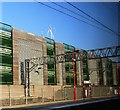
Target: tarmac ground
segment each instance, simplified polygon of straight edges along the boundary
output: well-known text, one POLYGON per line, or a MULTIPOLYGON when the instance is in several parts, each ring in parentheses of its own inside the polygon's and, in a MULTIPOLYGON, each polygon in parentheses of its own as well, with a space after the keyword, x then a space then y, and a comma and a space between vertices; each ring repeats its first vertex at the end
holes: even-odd
POLYGON ((1 110, 98 110, 96 109, 101 110, 119 110, 120 108, 120 97, 111 97, 109 98, 96 98, 92 99, 80 100, 74 101, 64 102, 60 102, 48 104, 38 105, 34 105, 22 107, 4 108, 1 110))

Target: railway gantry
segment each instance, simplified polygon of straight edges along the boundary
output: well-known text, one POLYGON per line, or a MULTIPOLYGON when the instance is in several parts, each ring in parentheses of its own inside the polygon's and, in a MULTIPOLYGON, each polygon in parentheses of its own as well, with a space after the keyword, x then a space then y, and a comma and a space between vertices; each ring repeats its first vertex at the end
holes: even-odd
MULTIPOLYGON (((30 87, 30 75, 29 75, 32 70, 39 65, 49 64, 53 64, 66 62, 81 61, 85 60, 98 59, 102 58, 115 57, 120 57, 120 46, 115 46, 111 47, 103 48, 88 50, 86 51, 84 50, 77 50, 73 52, 68 52, 64 54, 54 55, 50 55, 42 57, 36 58, 26 59, 25 62, 25 67, 26 79, 27 77, 26 82, 26 87, 28 90, 28 97, 30 94, 30 89, 29 91, 30 87), (74 61, 73 58, 73 53, 74 55, 74 61), (31 68, 30 65, 30 64, 32 64, 31 68)), ((73 69, 72 70, 74 77, 74 86, 76 85, 75 76, 76 78, 75 73, 73 69)), ((74 64, 73 62, 72 64, 74 64)))

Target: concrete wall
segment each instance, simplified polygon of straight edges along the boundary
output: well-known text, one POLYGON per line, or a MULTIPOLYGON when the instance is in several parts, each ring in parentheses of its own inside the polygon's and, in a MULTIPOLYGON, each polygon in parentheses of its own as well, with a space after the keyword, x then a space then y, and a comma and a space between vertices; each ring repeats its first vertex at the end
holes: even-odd
POLYGON ((92 85, 99 85, 99 80, 98 71, 97 60, 95 59, 91 60, 88 60, 88 67, 90 76, 90 80, 92 85))
MULTIPOLYGON (((13 30, 13 61, 14 67, 13 65, 14 79, 14 84, 21 84, 21 73, 25 75, 25 69, 24 71, 25 65, 25 59, 27 59, 41 57, 44 55, 43 52, 43 47, 44 47, 43 45, 45 42, 44 38, 40 37, 37 36, 30 33, 25 32, 14 29, 13 30), (23 63, 22 68, 21 66, 21 62, 23 63), (21 70, 23 67, 23 72, 21 72, 21 70)), ((43 69, 44 69, 43 65, 39 65, 30 72, 30 82, 31 86, 32 84, 43 85, 44 81, 43 80, 43 69), (39 66, 42 69, 38 69, 38 66, 39 66)), ((30 63, 30 67, 32 67, 33 63, 38 62, 36 63, 40 63, 36 60, 35 62, 35 60, 31 60, 30 63)))
MULTIPOLYGON (((35 102, 57 101, 60 100, 74 100, 74 90, 73 86, 45 86, 31 85, 30 88, 30 97, 27 97, 28 101, 30 100, 32 100, 32 102, 30 103, 34 103, 34 100, 31 99, 38 99, 35 102)), ((6 99, 6 102, 4 103, 9 103, 5 105, 9 105, 11 101, 12 106, 18 99, 18 102, 16 102, 20 104, 22 102, 20 102, 21 100, 25 101, 25 95, 24 86, 22 85, 0 85, 0 102, 1 100, 3 104, 6 99), (13 101, 14 99, 14 103, 13 101)), ((114 92, 118 90, 118 87, 114 88, 106 86, 92 86, 91 93, 93 94, 91 94, 93 98, 96 97, 109 97, 111 96, 118 95, 114 92)), ((77 99, 83 99, 83 90, 82 86, 77 87, 77 99)), ((85 91, 86 98, 91 98, 90 95, 90 89, 87 87, 85 87, 85 89, 86 93, 85 91)))
MULTIPOLYGON (((35 35, 30 33, 25 32, 15 29, 14 28, 12 33, 13 39, 13 77, 13 84, 21 84, 22 74, 26 75, 25 74, 25 59, 47 56, 47 50, 46 39, 35 35), (21 65, 22 62, 22 67, 21 65)), ((48 85, 48 71, 47 64, 42 64, 44 65, 39 65, 35 68, 30 72, 30 84, 33 85, 48 85), (40 69, 37 68, 41 67, 40 68, 40 69)), ((99 80, 97 64, 97 60, 89 60, 88 62, 88 66, 90 75, 90 79, 91 83, 95 85, 99 85, 99 80)), ((57 85, 66 85, 66 80, 65 67, 65 63, 64 61, 61 63, 57 63, 56 66, 56 75, 57 85)), ((76 61, 76 71, 77 81, 77 85, 81 85, 82 83, 83 71, 83 67, 82 61, 76 61)), ((55 43, 55 55, 64 54, 64 45, 60 43, 56 42, 55 43)), ((108 84, 107 83, 106 59, 103 59, 102 62, 103 73, 104 85, 108 84)), ((114 70, 117 68, 113 65, 113 73, 114 84, 117 84, 115 76, 116 75, 116 71, 114 70)), ((30 63, 30 67, 36 62, 39 64, 39 62, 34 60, 33 62, 33 59, 30 63)))

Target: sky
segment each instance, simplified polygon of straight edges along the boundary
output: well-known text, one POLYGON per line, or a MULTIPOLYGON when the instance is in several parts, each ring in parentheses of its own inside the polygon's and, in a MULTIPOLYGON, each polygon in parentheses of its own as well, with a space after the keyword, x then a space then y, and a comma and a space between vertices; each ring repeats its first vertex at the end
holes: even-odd
MULTIPOLYGON (((15 28, 18 29, 35 34, 39 36, 43 35, 46 37, 50 37, 47 33, 50 25, 52 27, 54 35, 54 40, 57 42, 65 43, 76 47, 76 48, 88 50, 91 49, 109 47, 118 45, 118 36, 113 33, 110 31, 97 24, 97 25, 92 22, 89 21, 82 17, 80 17, 82 16, 86 17, 89 19, 87 16, 82 13, 65 2, 54 2, 69 9, 70 10, 74 11, 76 13, 81 15, 81 16, 79 16, 72 13, 64 9, 59 7, 52 3, 48 2, 43 3, 59 10, 59 11, 54 10, 34 1, 32 2, 2 2, 2 22, 12 25, 14 29, 15 28), (100 28, 100 29, 93 26, 86 24, 88 23, 101 27, 100 28), (65 15, 65 14, 69 14, 70 16, 65 15), (60 13, 61 10, 64 13, 60 13), (76 19, 72 18, 74 17, 78 19, 76 19)), ((120 16, 118 13, 118 2, 70 2, 74 5, 100 22, 111 29, 117 33, 118 33, 118 16, 120 16)))

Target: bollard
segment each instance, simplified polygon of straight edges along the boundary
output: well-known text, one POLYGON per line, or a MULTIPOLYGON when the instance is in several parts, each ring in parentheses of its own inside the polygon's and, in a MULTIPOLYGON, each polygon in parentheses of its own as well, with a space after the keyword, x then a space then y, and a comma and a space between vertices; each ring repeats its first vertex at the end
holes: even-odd
POLYGON ((11 106, 12 105, 11 100, 11 90, 10 85, 8 85, 9 91, 9 106, 11 106))

